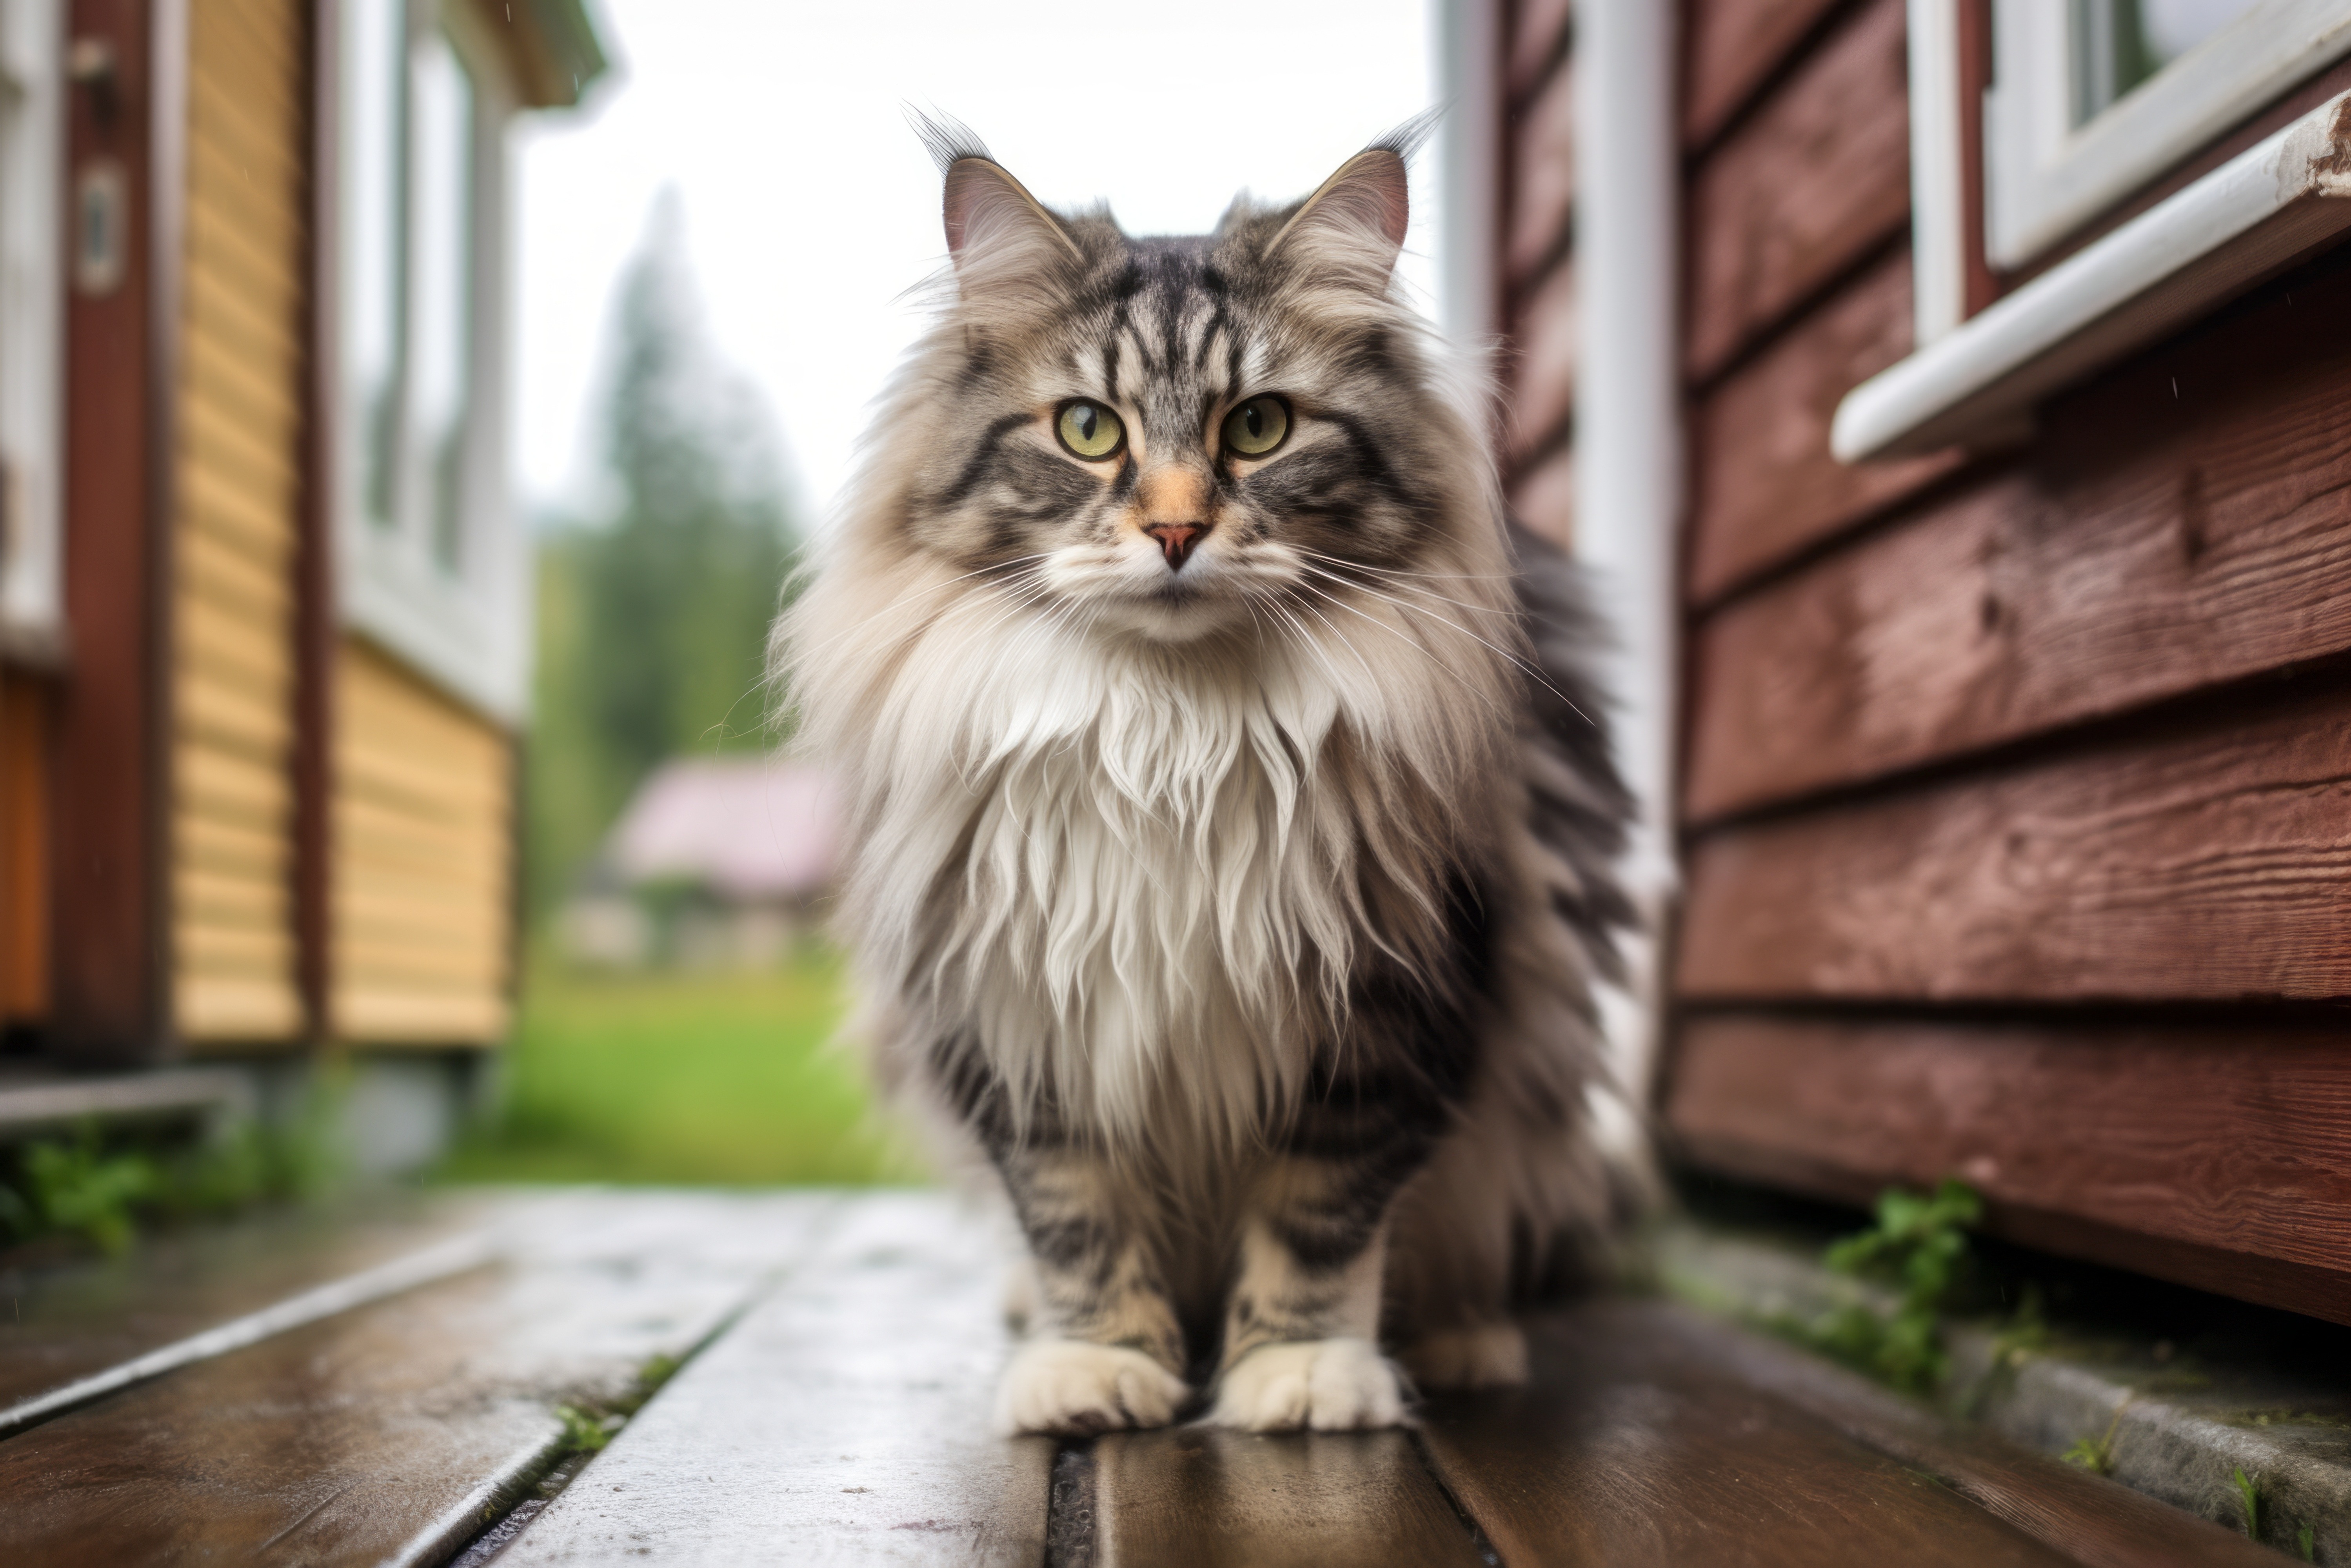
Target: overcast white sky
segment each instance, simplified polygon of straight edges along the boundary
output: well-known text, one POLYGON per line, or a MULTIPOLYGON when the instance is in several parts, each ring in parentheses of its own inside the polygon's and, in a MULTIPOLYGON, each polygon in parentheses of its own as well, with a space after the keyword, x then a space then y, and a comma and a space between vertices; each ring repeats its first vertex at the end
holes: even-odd
MULTIPOLYGON (((616 68, 582 111, 548 118, 519 134, 517 481, 526 507, 584 496, 591 410, 611 288, 664 184, 681 192, 686 244, 719 348, 771 402, 807 500, 821 507, 841 482, 867 405, 917 326, 900 295, 944 262, 936 172, 904 121, 902 105, 935 106, 965 120, 1044 202, 1063 206, 1106 197, 1129 233, 1194 232, 1209 226, 1241 186, 1272 196, 1301 195, 1366 141, 1436 100, 1426 0, 1260 0, 1249 5, 1010 4, 1001 0, 590 0, 616 68)), ((1424 152, 1404 271, 1433 314, 1437 211, 1424 152)))

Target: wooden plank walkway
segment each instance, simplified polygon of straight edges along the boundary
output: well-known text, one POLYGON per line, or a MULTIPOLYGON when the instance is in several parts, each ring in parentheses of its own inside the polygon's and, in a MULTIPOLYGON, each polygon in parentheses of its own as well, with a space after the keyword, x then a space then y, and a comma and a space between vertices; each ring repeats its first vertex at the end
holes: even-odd
POLYGON ((2276 1563, 2274 1553, 2105 1481, 1958 1427, 1796 1354, 1655 1301, 1600 1301, 1531 1322, 1537 1378, 1527 1389, 1433 1401, 1411 1431, 1266 1437, 1192 1427, 1075 1443, 992 1437, 986 1417, 1005 1345, 991 1230, 933 1195, 776 1196, 587 1192, 467 1198, 338 1235, 255 1231, 187 1241, 129 1266, 0 1276, 27 1327, 1 1339, 0 1561, 17 1565, 241 1561, 315 1563, 885 1563, 1051 1568, 1320 1564, 2094 1564, 2105 1568, 2276 1563), (689 1359, 600 1454, 567 1462, 560 1493, 507 1511, 567 1449, 558 1404, 622 1400, 653 1357, 689 1359), (150 1371, 109 1385, 84 1343, 150 1371))

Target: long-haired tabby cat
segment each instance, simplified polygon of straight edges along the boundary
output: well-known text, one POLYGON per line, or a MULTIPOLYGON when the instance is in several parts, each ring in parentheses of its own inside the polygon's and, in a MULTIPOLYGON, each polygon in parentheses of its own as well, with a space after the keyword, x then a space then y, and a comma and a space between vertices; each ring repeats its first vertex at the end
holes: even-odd
POLYGON ((842 519, 777 643, 808 746, 837 769, 852 808, 844 916, 869 1001, 862 1025, 884 1084, 928 1107, 1006 1194, 1028 1244, 1029 1331, 1003 1376, 998 1413, 1008 1429, 1081 1432, 1169 1423, 1200 1402, 1212 1421, 1261 1430, 1395 1425, 1406 1388, 1384 1345, 1423 1387, 1510 1383, 1525 1375, 1512 1302, 1560 1274, 1604 1225, 1612 1182, 1588 1125, 1598 1046, 1590 988, 1629 909, 1609 870, 1628 811, 1583 664, 1590 621, 1556 552, 1507 526, 1480 431, 1391 275, 1406 227, 1408 131, 1355 155, 1304 202, 1235 204, 1211 235, 1134 239, 1106 212, 1049 212, 958 126, 933 127, 952 260, 935 319, 883 401, 842 519))

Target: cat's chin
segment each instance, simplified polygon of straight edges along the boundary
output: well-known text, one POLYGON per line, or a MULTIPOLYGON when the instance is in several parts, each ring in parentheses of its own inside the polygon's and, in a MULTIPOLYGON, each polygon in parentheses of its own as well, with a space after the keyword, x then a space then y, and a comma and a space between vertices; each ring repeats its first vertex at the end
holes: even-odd
POLYGON ((1195 643, 1248 624, 1248 606, 1234 599, 1196 591, 1122 596, 1107 601, 1097 611, 1094 624, 1103 630, 1124 633, 1155 643, 1172 644, 1195 643))

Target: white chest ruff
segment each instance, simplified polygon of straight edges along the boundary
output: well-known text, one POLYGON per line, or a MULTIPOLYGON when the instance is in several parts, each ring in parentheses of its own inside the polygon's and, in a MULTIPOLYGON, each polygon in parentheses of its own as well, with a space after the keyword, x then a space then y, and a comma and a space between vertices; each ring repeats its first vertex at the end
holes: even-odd
POLYGON ((862 941, 942 1011, 975 1030, 992 1065, 1024 1095, 1051 1090, 1064 1113, 1127 1134, 1172 1111, 1237 1132, 1298 1085, 1314 1015, 1333 1005, 1357 936, 1353 824, 1324 755, 1336 727, 1353 721, 1333 684, 1283 650, 1250 649, 1248 658, 1144 644, 1113 651, 1071 637, 975 647, 946 622, 923 639, 893 684, 870 758, 878 807, 864 823, 854 904, 862 941))

